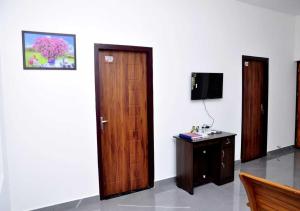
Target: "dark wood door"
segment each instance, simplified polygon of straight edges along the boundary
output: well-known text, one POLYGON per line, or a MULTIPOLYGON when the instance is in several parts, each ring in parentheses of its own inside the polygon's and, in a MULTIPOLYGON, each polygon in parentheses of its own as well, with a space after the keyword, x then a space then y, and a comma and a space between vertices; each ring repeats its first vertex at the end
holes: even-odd
POLYGON ((297 63, 297 80, 296 101, 296 128, 295 133, 296 131, 295 140, 295 146, 298 148, 300 148, 300 115, 300 99, 299 95, 300 91, 300 64, 298 61, 297 63))
POLYGON ((241 158, 242 162, 244 162, 258 158, 266 155, 267 137, 267 122, 268 100, 268 60, 253 57, 249 58, 247 57, 243 57, 243 91, 242 134, 242 149, 241 158))
POLYGON ((102 50, 98 53, 99 68, 98 81, 99 95, 97 101, 98 140, 100 145, 99 162, 100 194, 101 198, 105 198, 120 194, 147 188, 150 186, 149 173, 149 142, 148 117, 147 82, 147 53, 122 51, 102 50))

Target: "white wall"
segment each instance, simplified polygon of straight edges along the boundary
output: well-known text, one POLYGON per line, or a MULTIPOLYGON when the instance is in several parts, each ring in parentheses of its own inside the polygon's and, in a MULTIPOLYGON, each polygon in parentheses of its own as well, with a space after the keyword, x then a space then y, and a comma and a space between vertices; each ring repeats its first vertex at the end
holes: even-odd
POLYGON ((25 210, 37 208, 95 195, 99 193, 98 186, 94 82, 94 43, 105 43, 154 47, 154 102, 155 146, 155 181, 175 176, 175 146, 172 136, 180 132, 189 130, 191 125, 209 122, 201 102, 190 102, 190 76, 192 71, 217 72, 224 72, 224 90, 223 99, 207 101, 207 107, 216 120, 215 128, 236 133, 236 159, 240 158, 241 122, 241 77, 241 56, 246 55, 266 57, 270 58, 269 99, 268 150, 291 145, 294 139, 295 82, 295 65, 293 61, 294 27, 294 17, 251 6, 232 0, 146 0, 142 1, 132 0, 104 0, 80 1, 54 0, 44 5, 31 0, 4 0, 3 14, 4 18, 4 30, 0 32, 4 37, 2 61, 5 117, 4 119, 9 168, 12 210, 25 210), (77 71, 23 71, 22 66, 21 30, 72 33, 77 35, 77 71))
POLYGON ((294 54, 295 60, 299 61, 300 59, 300 39, 299 41, 300 33, 300 16, 296 16, 295 27, 295 50, 294 54))
MULTIPOLYGON (((1 60, 1 56, 2 48, 0 48, 0 210, 6 211, 10 210, 9 185, 8 173, 7 166, 7 158, 5 148, 3 129, 3 111, 2 106, 3 102, 2 87, 2 77, 1 60)), ((2 17, 2 13, 0 13, 0 31, 2 31, 2 17)), ((2 36, 0 33, 0 45, 1 47, 3 42, 2 40, 2 36)), ((0 1, 0 8, 2 6, 0 1)))
MULTIPOLYGON (((9 187, 9 181, 7 167, 7 160, 5 150, 5 144, 3 140, 3 136, 2 121, 1 122, 2 116, 2 112, 1 101, 0 103, 0 210, 2 211, 9 211, 10 209, 9 187)), ((0 84, 0 98, 2 102, 1 86, 0 84)), ((1 66, 0 68, 0 81, 1 79, 1 66)))

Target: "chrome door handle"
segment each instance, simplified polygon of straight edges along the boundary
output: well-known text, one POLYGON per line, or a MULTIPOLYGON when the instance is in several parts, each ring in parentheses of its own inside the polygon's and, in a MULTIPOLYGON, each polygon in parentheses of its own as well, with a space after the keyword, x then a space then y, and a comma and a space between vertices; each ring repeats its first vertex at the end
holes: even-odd
POLYGON ((108 123, 108 120, 104 120, 104 118, 102 117, 100 117, 100 120, 101 130, 105 129, 104 128, 104 123, 108 123))
POLYGON ((225 166, 224 162, 221 162, 222 169, 223 168, 225 168, 225 166))

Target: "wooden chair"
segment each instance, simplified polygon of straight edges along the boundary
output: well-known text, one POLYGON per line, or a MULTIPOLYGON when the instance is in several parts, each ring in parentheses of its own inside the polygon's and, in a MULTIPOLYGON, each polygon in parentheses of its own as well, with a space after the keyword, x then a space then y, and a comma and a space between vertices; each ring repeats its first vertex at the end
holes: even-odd
POLYGON ((239 176, 245 188, 249 201, 248 205, 251 209, 251 211, 259 211, 264 210, 271 211, 269 210, 290 211, 300 211, 300 190, 294 188, 269 181, 268 180, 251 175, 250 174, 241 172, 239 176))

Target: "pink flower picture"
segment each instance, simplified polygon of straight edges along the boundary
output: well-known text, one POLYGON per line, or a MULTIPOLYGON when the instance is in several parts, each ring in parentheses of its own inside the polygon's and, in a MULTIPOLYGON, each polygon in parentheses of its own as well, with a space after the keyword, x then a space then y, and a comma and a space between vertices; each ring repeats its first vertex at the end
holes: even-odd
POLYGON ((24 69, 48 69, 75 70, 76 68, 75 38, 75 35, 59 34, 48 33, 38 32, 32 32, 22 31, 23 41, 23 49, 24 69))

